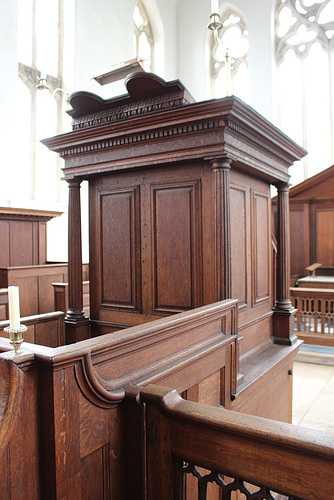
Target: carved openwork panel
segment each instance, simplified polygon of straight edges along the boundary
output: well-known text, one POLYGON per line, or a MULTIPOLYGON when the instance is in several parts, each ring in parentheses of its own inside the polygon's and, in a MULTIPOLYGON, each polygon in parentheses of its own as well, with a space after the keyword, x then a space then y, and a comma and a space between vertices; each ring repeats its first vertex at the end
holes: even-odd
MULTIPOLYGON (((196 498, 199 500, 204 500, 216 498, 229 500, 232 498, 241 498, 247 500, 255 499, 264 500, 299 500, 294 496, 286 496, 272 491, 264 485, 254 485, 247 483, 242 478, 229 478, 216 471, 205 470, 190 462, 179 461, 179 466, 182 470, 183 480, 192 476, 196 479, 196 484, 197 488, 192 488, 192 498, 196 498), (236 497, 232 495, 240 495, 236 497)), ((187 498, 186 494, 183 498, 187 498)))

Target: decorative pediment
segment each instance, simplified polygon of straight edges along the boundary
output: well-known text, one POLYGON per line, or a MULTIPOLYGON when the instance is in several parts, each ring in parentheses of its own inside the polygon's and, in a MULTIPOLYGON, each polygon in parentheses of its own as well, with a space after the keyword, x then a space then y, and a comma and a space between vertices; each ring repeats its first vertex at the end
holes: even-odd
POLYGON ((153 74, 141 73, 132 73, 126 78, 125 83, 128 93, 124 95, 105 100, 93 93, 81 91, 73 93, 69 99, 69 103, 73 108, 67 112, 73 119, 73 130, 95 127, 110 123, 164 110, 176 108, 192 103, 194 100, 179 80, 168 82, 153 74))

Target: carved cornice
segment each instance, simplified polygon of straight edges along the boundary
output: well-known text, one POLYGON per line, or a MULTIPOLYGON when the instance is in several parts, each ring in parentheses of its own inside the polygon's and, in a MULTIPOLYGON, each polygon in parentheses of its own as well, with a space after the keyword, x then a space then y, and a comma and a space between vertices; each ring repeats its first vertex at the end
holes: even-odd
POLYGON ((104 138, 90 142, 90 143, 79 144, 65 148, 60 151, 60 156, 64 158, 68 156, 114 148, 155 140, 160 140, 164 138, 200 132, 221 126, 221 120, 217 119, 211 119, 178 125, 174 125, 169 127, 137 132, 132 134, 120 135, 110 138, 104 138))
POLYGON ((0 220, 24 221, 41 222, 46 222, 52 219, 54 217, 52 216, 48 216, 50 217, 44 216, 23 215, 10 214, 6 214, 0 213, 0 220))

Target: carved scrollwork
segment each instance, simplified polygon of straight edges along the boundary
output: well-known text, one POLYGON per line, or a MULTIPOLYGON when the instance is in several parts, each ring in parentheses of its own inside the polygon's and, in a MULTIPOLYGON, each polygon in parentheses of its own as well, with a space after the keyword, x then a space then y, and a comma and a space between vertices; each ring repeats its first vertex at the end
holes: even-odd
POLYGON ((89 352, 80 358, 79 362, 75 366, 75 374, 78 385, 82 393, 90 402, 96 406, 107 409, 122 402, 125 397, 125 390, 122 388, 109 391, 103 387, 103 381, 94 368, 91 357, 91 353, 89 352))

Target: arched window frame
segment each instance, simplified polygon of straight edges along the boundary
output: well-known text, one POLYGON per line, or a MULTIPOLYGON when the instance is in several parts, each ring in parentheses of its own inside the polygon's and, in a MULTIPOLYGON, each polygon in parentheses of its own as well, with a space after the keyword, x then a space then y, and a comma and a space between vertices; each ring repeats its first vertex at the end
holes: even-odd
MULTIPOLYGON (((52 95, 55 89, 62 88, 63 52, 63 0, 56 0, 57 20, 58 43, 57 50, 57 68, 55 74, 46 74, 43 67, 38 67, 37 56, 38 41, 35 27, 38 23, 39 9, 38 10, 39 2, 36 0, 31 0, 28 19, 22 20, 25 24, 29 23, 28 32, 30 29, 31 37, 29 44, 31 47, 29 64, 18 59, 18 77, 22 81, 28 92, 30 97, 30 130, 24 131, 30 135, 30 153, 27 159, 28 167, 30 174, 30 185, 28 197, 33 200, 38 199, 37 178, 39 169, 45 169, 45 165, 39 165, 36 156, 36 150, 40 146, 39 142, 40 138, 37 135, 37 116, 38 112, 37 107, 38 92, 40 92, 37 88, 38 79, 42 77, 46 79, 50 94, 49 98, 55 100, 57 120, 54 133, 62 133, 63 96, 57 92, 52 95)), ((60 183, 62 163, 57 154, 50 152, 46 152, 51 156, 56 163, 58 185, 56 189, 56 193, 53 202, 61 202, 61 190, 60 183)), ((47 44, 47 39, 39 42, 47 44)), ((20 37, 19 31, 17 36, 20 37)))
POLYGON ((134 45, 135 57, 138 59, 143 59, 146 71, 153 72, 154 68, 154 42, 153 31, 151 25, 150 20, 143 2, 140 0, 137 3, 135 8, 137 8, 144 22, 141 26, 137 26, 137 25, 134 19, 134 45), (141 53, 140 48, 140 38, 143 33, 150 48, 150 60, 148 65, 146 60, 141 53))
MULTIPOLYGON (((322 168, 328 168, 334 161, 334 72, 334 20, 326 23, 319 23, 322 13, 329 4, 333 4, 332 0, 314 0, 313 5, 308 5, 311 0, 276 0, 275 17, 275 54, 276 58, 277 78, 279 75, 279 68, 288 52, 291 50, 299 62, 300 60, 302 75, 302 82, 300 90, 302 105, 301 115, 302 129, 299 134, 302 136, 301 145, 308 149, 306 120, 307 121, 308 106, 305 96, 305 78, 303 78, 305 71, 305 64, 315 42, 321 45, 322 50, 328 54, 328 69, 329 79, 328 86, 329 90, 328 101, 329 105, 326 111, 330 114, 329 118, 331 133, 331 158, 329 158, 328 165, 323 165, 322 168), (287 8, 291 10, 291 24, 285 32, 280 32, 280 17, 282 10, 287 8), (298 42, 295 37, 297 33, 304 26, 309 33, 310 40, 305 39, 298 42), (292 39, 295 43, 289 43, 292 39)), ((304 179, 318 172, 314 169, 314 165, 309 165, 309 159, 307 155, 302 162, 303 168, 303 178, 299 178, 297 182, 304 179)), ((278 126, 284 127, 283 121, 281 115, 281 99, 285 99, 283 95, 278 94, 278 126)))
MULTIPOLYGON (((213 34, 210 40, 210 55, 211 91, 211 97, 222 97, 236 93, 235 92, 235 82, 236 76, 241 65, 245 64, 248 71, 248 50, 240 57, 232 57, 228 50, 228 52, 223 61, 216 58, 215 53, 217 49, 217 42, 213 34), (226 66, 226 62, 229 66, 229 82, 226 82, 226 86, 218 96, 215 90, 215 84, 220 72, 226 66)), ((248 34, 245 20, 240 13, 228 6, 221 15, 220 20, 223 26, 218 32, 219 43, 224 39, 224 36, 231 27, 238 27, 242 34, 241 38, 248 40, 248 34), (231 17, 238 18, 238 20, 232 23, 228 21, 231 17)))

